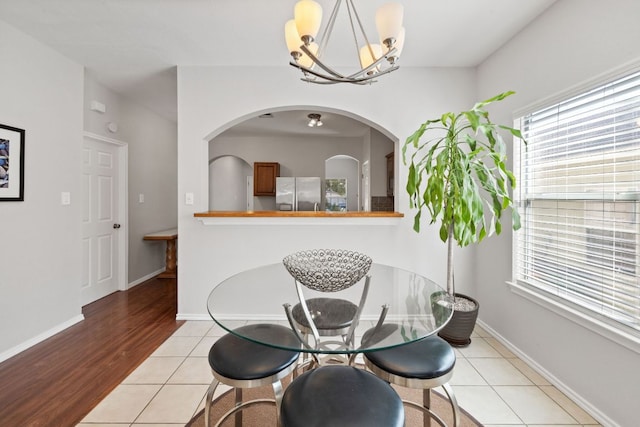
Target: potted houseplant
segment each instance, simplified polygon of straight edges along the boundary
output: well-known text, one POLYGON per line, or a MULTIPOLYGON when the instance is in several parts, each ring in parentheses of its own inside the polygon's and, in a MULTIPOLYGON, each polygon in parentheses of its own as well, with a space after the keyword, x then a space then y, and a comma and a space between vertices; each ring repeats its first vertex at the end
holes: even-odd
POLYGON ((522 140, 520 130, 491 122, 485 106, 503 99, 515 93, 510 91, 475 104, 470 110, 457 113, 448 112, 435 119, 427 120, 405 141, 402 150, 404 164, 409 166, 406 189, 409 195, 411 208, 418 210, 414 217, 413 229, 419 233, 423 212, 427 212, 431 223, 439 223, 439 238, 447 244, 447 292, 431 296, 434 311, 443 305, 453 306, 453 318, 438 334, 454 345, 469 345, 479 306, 473 298, 455 292, 453 264, 453 243, 461 247, 481 241, 494 233, 500 234, 502 226, 502 213, 511 208, 513 230, 520 229, 520 219, 509 192, 516 184, 514 174, 506 167, 506 146, 499 131, 505 131, 522 140))

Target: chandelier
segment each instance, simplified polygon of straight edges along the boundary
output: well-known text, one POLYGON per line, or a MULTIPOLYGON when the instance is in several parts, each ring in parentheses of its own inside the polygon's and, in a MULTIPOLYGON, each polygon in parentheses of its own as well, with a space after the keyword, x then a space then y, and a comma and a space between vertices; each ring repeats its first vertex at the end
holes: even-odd
POLYGON ((294 18, 285 24, 285 39, 293 60, 289 63, 303 72, 303 81, 321 84, 352 83, 357 84, 367 84, 375 82, 375 78, 399 69, 397 63, 404 44, 405 31, 402 25, 403 13, 403 6, 396 3, 386 3, 377 10, 375 21, 381 43, 370 43, 361 22, 352 0, 337 0, 318 43, 316 37, 321 25, 322 17, 322 7, 315 0, 299 0, 294 9, 294 18), (338 72, 322 62, 322 57, 330 38, 339 9, 343 2, 346 6, 360 69, 353 73, 346 75, 338 72))

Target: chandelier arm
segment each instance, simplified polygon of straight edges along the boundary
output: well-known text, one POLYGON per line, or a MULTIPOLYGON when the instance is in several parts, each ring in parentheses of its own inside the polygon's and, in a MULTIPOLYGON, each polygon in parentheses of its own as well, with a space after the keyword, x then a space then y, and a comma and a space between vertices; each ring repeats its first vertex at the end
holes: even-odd
POLYGON ((327 74, 323 74, 314 70, 310 69, 299 64, 294 62, 290 62, 290 65, 302 71, 305 76, 310 74, 319 78, 326 80, 326 82, 317 81, 309 78, 301 78, 301 80, 314 83, 321 84, 345 83, 364 84, 376 76, 372 75, 364 79, 353 79, 347 78, 343 76, 334 76, 327 74))
MULTIPOLYGON (((327 66, 316 56, 303 44, 300 48, 305 54, 309 56, 313 62, 325 71, 330 74, 339 78, 344 78, 345 76, 333 70, 327 66)), ((301 66, 305 69, 311 71, 311 70, 303 66, 301 66)))
POLYGON ((332 32, 342 0, 337 0, 332 11, 326 26, 322 34, 320 44, 318 48, 317 54, 317 58, 320 58, 325 51, 332 32))
POLYGON ((323 74, 299 64, 294 62, 290 62, 290 66, 291 65, 297 68, 306 74, 310 74, 323 79, 338 82, 349 82, 350 80, 343 76, 338 74, 323 74))
MULTIPOLYGON (((359 24, 359 18, 354 6, 352 0, 346 0, 346 6, 349 18, 349 21, 352 33, 354 44, 355 49, 356 57, 361 68, 363 67, 362 61, 360 55, 357 35, 355 29, 353 20, 352 11, 355 16, 359 24)), ((360 29, 372 57, 375 58, 363 29, 360 25, 360 29)))
MULTIPOLYGON (((329 74, 334 76, 339 79, 347 79, 341 81, 351 81, 358 76, 363 75, 372 70, 382 63, 383 61, 396 52, 396 48, 393 48, 384 55, 367 67, 356 72, 348 76, 339 73, 327 66, 318 58, 303 44, 300 49, 311 58, 313 62, 329 74)), ((296 63, 295 66, 302 70, 309 72, 315 75, 312 69, 303 66, 296 63)), ((386 72, 380 72, 376 73, 377 75, 386 74, 386 72)), ((394 70, 398 68, 396 65, 394 70)))
POLYGON ((375 83, 378 80, 372 80, 378 77, 389 73, 398 69, 398 66, 394 66, 378 73, 358 78, 342 77, 336 77, 323 74, 300 65, 294 62, 290 62, 291 65, 299 69, 305 73, 307 73, 331 82, 331 83, 315 81, 307 78, 303 78, 300 80, 320 84, 342 83, 363 84, 375 83))
POLYGON ((374 74, 373 74, 358 78, 348 78, 344 81, 346 82, 350 82, 354 83, 363 82, 369 81, 380 76, 387 74, 398 69, 398 65, 393 67, 389 68, 374 74))
MULTIPOLYGON (((365 74, 377 67, 379 65, 383 63, 383 61, 396 52, 396 48, 392 48, 392 49, 378 59, 367 67, 345 77, 350 79, 360 75, 365 74)), ((375 74, 379 75, 383 73, 382 71, 375 74)), ((395 69, 399 68, 395 65, 395 69)))
POLYGON ((364 85, 376 82, 376 80, 372 80, 371 82, 367 81, 368 82, 356 82, 335 80, 331 80, 321 81, 303 77, 300 80, 311 83, 322 85, 332 85, 342 83, 350 83, 358 85, 364 85))

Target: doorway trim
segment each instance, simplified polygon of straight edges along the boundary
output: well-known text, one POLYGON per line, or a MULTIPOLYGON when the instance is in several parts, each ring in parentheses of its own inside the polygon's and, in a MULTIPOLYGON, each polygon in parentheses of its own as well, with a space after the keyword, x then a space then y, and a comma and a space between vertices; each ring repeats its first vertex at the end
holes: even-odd
POLYGON ((118 159, 118 207, 117 217, 123 232, 118 240, 118 265, 122 267, 118 271, 117 283, 118 283, 117 289, 123 291, 129 289, 128 278, 128 242, 129 238, 128 215, 128 143, 89 132, 84 132, 83 137, 111 144, 117 147, 118 159))

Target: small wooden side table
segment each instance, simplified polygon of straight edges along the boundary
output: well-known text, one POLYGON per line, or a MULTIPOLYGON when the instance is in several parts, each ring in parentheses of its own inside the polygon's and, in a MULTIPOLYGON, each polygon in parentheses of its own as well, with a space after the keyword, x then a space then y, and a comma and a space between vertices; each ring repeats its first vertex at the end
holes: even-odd
POLYGON ((178 229, 171 229, 163 231, 157 232, 144 235, 143 240, 151 240, 153 241, 162 240, 166 241, 166 250, 165 271, 156 277, 163 278, 177 278, 176 253, 176 242, 178 235, 178 229))

